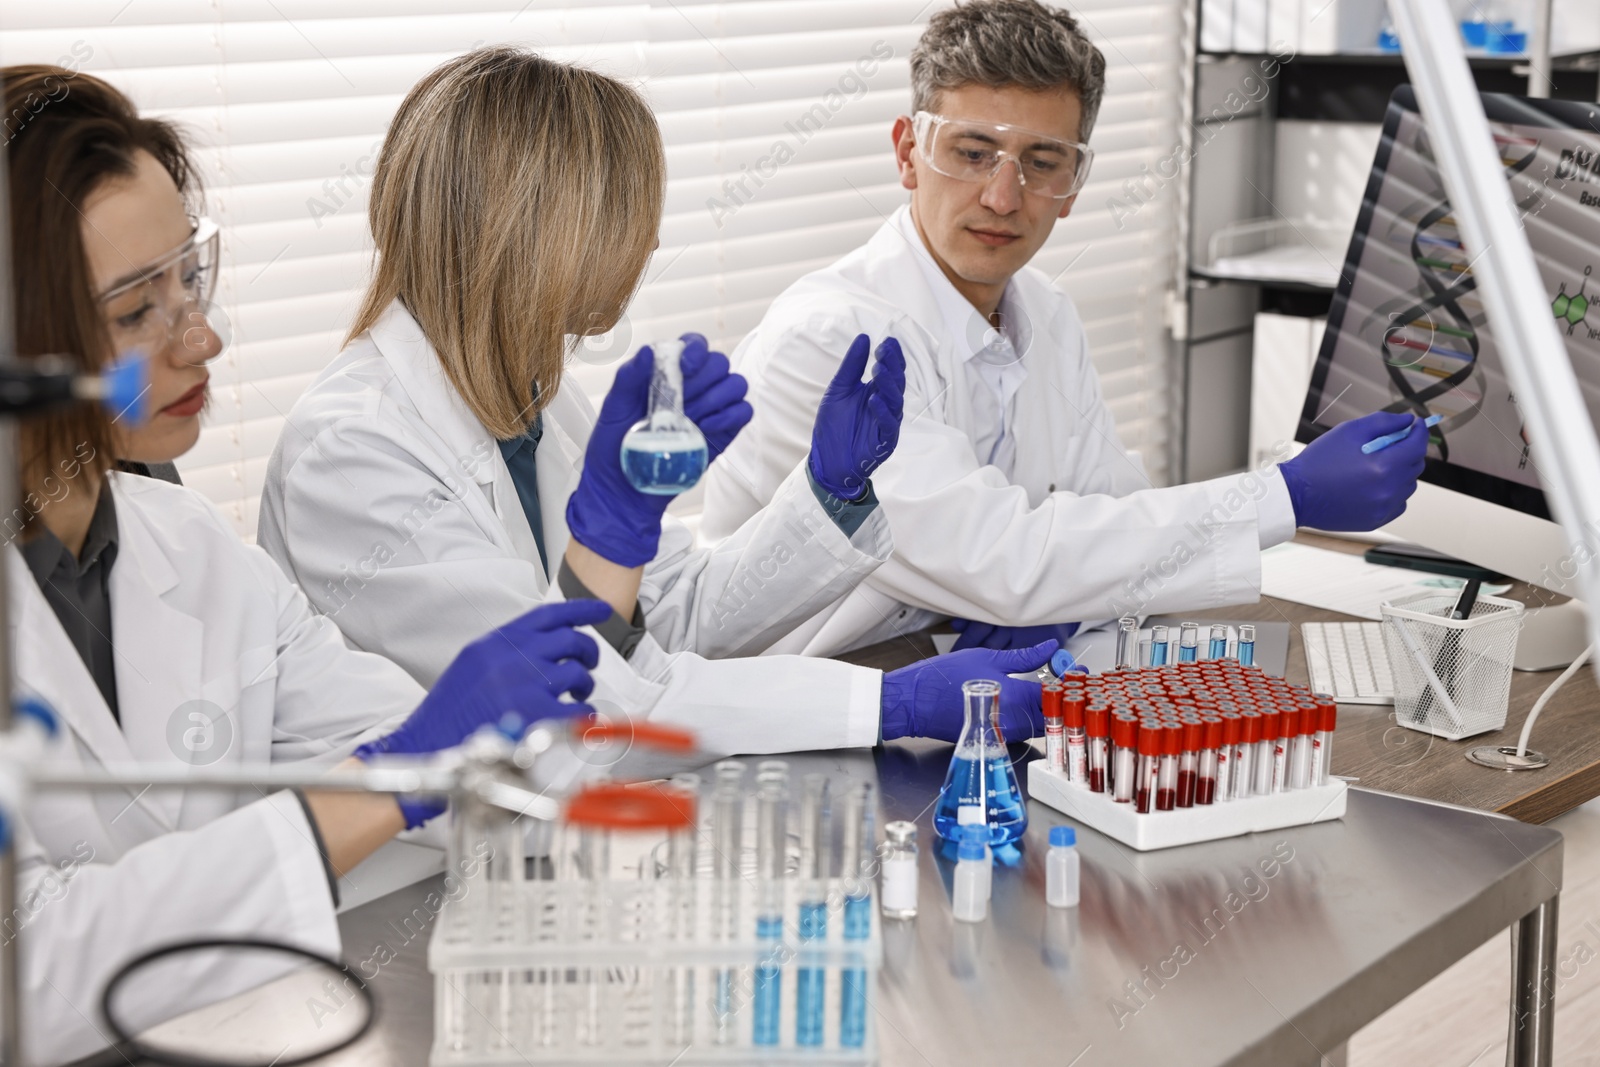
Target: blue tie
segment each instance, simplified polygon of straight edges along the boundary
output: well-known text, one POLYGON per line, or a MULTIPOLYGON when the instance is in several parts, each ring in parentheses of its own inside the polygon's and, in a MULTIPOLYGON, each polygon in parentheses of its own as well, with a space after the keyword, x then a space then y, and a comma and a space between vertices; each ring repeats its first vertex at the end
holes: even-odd
POLYGON ((508 468, 525 516, 533 533, 542 567, 548 574, 548 564, 542 526, 542 513, 539 500, 535 457, 538 444, 542 436, 542 413, 523 435, 509 440, 498 441, 498 446, 508 468))

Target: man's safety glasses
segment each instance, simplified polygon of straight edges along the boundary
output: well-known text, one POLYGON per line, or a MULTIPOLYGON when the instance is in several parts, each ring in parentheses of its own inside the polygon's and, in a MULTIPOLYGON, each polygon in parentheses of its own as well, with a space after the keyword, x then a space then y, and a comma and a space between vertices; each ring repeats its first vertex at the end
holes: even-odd
POLYGON ((987 182, 1008 162, 1013 163, 1022 188, 1028 193, 1062 200, 1079 192, 1087 179, 1094 153, 1088 145, 1060 139, 1012 126, 960 119, 919 111, 912 120, 920 155, 936 172, 962 181, 987 182))
POLYGON ((170 340, 181 359, 200 365, 217 355, 209 336, 208 316, 214 299, 219 255, 219 228, 213 220, 203 217, 195 220, 192 234, 184 243, 106 291, 99 297, 115 353, 122 354, 138 349, 151 357, 165 350, 170 340))

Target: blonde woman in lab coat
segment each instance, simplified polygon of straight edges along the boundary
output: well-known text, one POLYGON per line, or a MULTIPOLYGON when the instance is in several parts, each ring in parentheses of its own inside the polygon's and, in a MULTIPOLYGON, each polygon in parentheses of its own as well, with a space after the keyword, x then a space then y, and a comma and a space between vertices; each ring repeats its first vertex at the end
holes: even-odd
MULTIPOLYGON (((102 81, 54 67, 11 67, 1 72, 5 99, 50 98, 12 137, 8 151, 18 347, 25 357, 64 352, 91 370, 137 348, 149 357, 148 423, 111 422, 96 409, 78 408, 30 419, 20 429, 23 506, 5 519, 10 631, 18 688, 52 707, 58 723, 42 759, 68 767, 141 762, 198 766, 299 761, 327 764, 380 752, 417 754, 449 747, 514 707, 526 720, 588 709, 558 698, 587 696, 596 643, 572 627, 604 618, 610 609, 592 600, 540 608, 467 647, 428 694, 394 663, 349 648, 265 554, 242 543, 214 508, 192 491, 115 467, 170 462, 195 444, 208 389, 207 364, 222 348, 205 317, 216 267, 217 227, 200 214, 192 170, 173 127, 137 116, 130 102, 102 81)), ((397 833, 443 810, 431 802, 339 793, 129 789, 123 792, 53 792, 32 798, 14 835, 20 894, 4 933, 20 937, 27 1063, 75 1060, 104 1046, 98 1024, 100 991, 117 967, 159 944, 197 937, 261 937, 337 957, 337 877, 397 833)), ((122 1001, 124 1020, 138 1028, 274 978, 279 968, 215 954, 189 971, 166 967, 159 982, 135 983, 122 1001)))
MULTIPOLYGON (((863 382, 869 339, 857 336, 815 409, 812 442, 765 506, 713 550, 696 550, 689 530, 663 516, 666 498, 639 493, 624 480, 618 459, 622 433, 645 413, 651 366, 648 350, 621 366, 597 417, 562 366, 576 335, 613 326, 642 275, 662 214, 666 164, 655 120, 637 93, 613 79, 512 48, 492 48, 447 61, 412 89, 391 123, 371 187, 369 210, 377 253, 375 274, 345 349, 296 403, 268 468, 257 540, 358 647, 383 653, 428 685, 472 635, 551 597, 597 594, 616 610, 603 626, 595 705, 604 711, 690 726, 708 751, 758 753, 866 745, 910 733, 954 738, 961 719, 960 682, 1037 668, 1056 646, 929 661, 889 674, 836 661, 753 656, 849 591, 889 555, 890 539, 867 478, 897 441, 904 379, 898 344, 884 339, 870 382, 863 382)), ((713 460, 750 416, 742 379, 695 337, 684 355, 686 408, 710 441, 713 460)), ((1038 717, 1038 685, 1006 680, 1018 731, 1031 732, 1038 717)))

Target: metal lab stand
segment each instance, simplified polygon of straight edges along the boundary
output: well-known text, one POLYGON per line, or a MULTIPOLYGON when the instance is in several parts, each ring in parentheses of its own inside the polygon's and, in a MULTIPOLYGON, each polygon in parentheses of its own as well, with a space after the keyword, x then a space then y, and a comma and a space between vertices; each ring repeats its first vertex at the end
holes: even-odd
MULTIPOLYGON (((920 915, 914 922, 886 923, 883 979, 872 996, 884 1064, 1045 1063, 1082 1067, 1311 1067, 1325 1056, 1337 1064, 1351 1035, 1499 931, 1517 924, 1513 1060, 1519 1067, 1548 1067, 1557 907, 1562 875, 1562 837, 1557 831, 1483 813, 1355 789, 1342 821, 1139 855, 1082 827, 1083 897, 1078 909, 1052 910, 1044 905, 1043 848, 1049 825, 1067 822, 1054 810, 1032 803, 1023 864, 996 870, 990 919, 981 924, 955 923, 949 905, 950 862, 935 857, 931 809, 951 754, 948 744, 896 741, 874 752, 884 819, 912 819, 920 830, 920 915)), ((432 983, 426 969, 426 935, 406 943, 373 982, 380 1008, 375 1032, 327 1064, 426 1065, 432 1032, 432 983)), ((435 883, 428 880, 341 916, 347 957, 360 958, 393 934, 392 920, 406 916, 435 883)), ((825 767, 833 774, 859 754, 831 753, 790 757, 794 775, 825 767)))

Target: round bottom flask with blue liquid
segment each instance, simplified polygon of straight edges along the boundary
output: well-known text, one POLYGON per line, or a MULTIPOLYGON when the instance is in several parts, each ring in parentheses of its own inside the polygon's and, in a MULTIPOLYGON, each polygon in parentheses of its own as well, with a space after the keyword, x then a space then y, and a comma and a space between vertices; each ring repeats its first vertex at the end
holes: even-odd
POLYGON ((986 679, 970 681, 963 685, 965 703, 963 727, 934 812, 934 828, 939 837, 953 846, 961 841, 962 827, 969 825, 987 825, 990 847, 997 850, 1021 839, 1027 827, 1027 812, 999 723, 1001 683, 986 679))
POLYGON ((647 417, 632 426, 624 437, 620 455, 622 468, 630 483, 641 492, 657 495, 677 495, 696 485, 709 463, 707 443, 701 432, 684 412, 682 374, 680 362, 685 345, 679 341, 668 341, 652 345, 654 364, 647 417))

